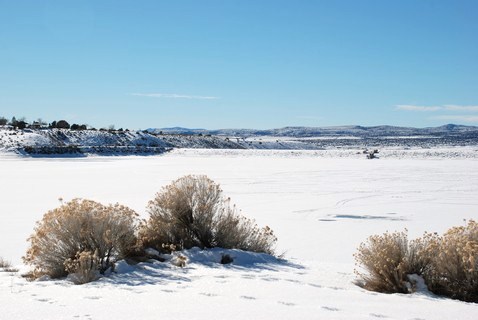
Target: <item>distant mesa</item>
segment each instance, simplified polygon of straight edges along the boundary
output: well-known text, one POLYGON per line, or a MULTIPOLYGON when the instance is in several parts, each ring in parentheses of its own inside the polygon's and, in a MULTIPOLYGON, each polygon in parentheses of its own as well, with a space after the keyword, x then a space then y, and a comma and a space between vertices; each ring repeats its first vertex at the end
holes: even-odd
POLYGON ((12 152, 27 155, 54 157, 58 155, 83 156, 90 154, 112 155, 159 154, 177 148, 214 149, 321 150, 348 150, 357 149, 368 150, 370 159, 377 158, 376 153, 383 147, 399 147, 405 149, 412 147, 424 149, 435 147, 466 146, 478 147, 478 127, 449 124, 443 126, 427 128, 419 128, 388 126, 375 126, 371 127, 357 126, 311 127, 289 127, 265 130, 243 129, 222 129, 218 130, 192 129, 180 127, 164 128, 152 128, 145 130, 131 131, 127 129, 102 128, 98 130, 85 125, 71 124, 64 120, 59 120, 47 125, 39 121, 29 124, 24 121, 11 122, 16 125, 6 124, 0 126, 0 151, 12 152), (373 151, 373 158, 369 153, 373 151))
POLYGON ((451 133, 467 133, 478 132, 478 127, 452 124, 442 125, 444 126, 434 127, 420 128, 392 126, 386 125, 365 127, 357 125, 343 126, 319 127, 286 127, 282 128, 261 130, 253 129, 222 129, 214 130, 185 128, 181 127, 163 128, 152 128, 148 129, 149 132, 173 134, 207 134, 225 136, 237 136, 242 137, 261 136, 284 137, 316 137, 327 136, 376 137, 410 136, 445 135, 451 133))

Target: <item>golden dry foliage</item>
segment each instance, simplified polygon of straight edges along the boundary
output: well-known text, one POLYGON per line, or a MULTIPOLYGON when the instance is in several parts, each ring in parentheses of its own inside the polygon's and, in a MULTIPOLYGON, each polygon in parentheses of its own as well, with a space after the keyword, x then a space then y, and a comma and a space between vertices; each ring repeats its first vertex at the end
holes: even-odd
POLYGON ((73 282, 76 284, 83 284, 91 282, 97 279, 101 262, 99 257, 98 250, 94 250, 96 251, 93 253, 89 251, 78 252, 74 259, 67 259, 64 264, 66 270, 72 277, 73 282))
POLYGON ((196 246, 203 248, 219 247, 239 249, 273 254, 273 249, 276 239, 271 229, 267 227, 261 229, 252 221, 240 216, 235 208, 230 206, 228 199, 224 199, 220 186, 203 174, 198 176, 190 175, 181 178, 164 187, 148 205, 149 219, 142 227, 140 234, 144 245, 155 247, 159 250, 165 244, 176 244, 180 248, 190 248, 196 246))
POLYGON ((386 233, 382 235, 374 235, 370 237, 364 242, 360 244, 358 251, 354 256, 356 261, 356 265, 366 272, 361 272, 356 269, 355 272, 359 278, 359 284, 368 290, 386 293, 406 293, 410 292, 411 288, 408 277, 409 274, 422 274, 429 267, 430 261, 423 253, 429 240, 424 239, 412 241, 408 242, 407 231, 402 232, 386 233))
POLYGON ((214 216, 219 212, 221 203, 221 188, 205 176, 185 176, 164 187, 148 205, 148 211, 150 215, 148 226, 151 231, 149 235, 153 241, 162 244, 180 244, 185 248, 190 248, 194 246, 208 247, 212 247, 212 232, 214 220, 214 216))
POLYGON ((466 226, 456 227, 451 228, 441 237, 434 237, 427 249, 427 254, 432 257, 432 267, 424 273, 424 277, 429 287, 433 292, 451 297, 457 299, 468 301, 478 302, 478 223, 471 219, 466 226))
POLYGON ((215 230, 215 242, 217 247, 241 249, 245 251, 262 252, 274 255, 274 247, 277 239, 270 227, 266 226, 262 228, 258 227, 256 223, 252 220, 240 215, 235 207, 236 206, 230 206, 228 199, 223 202, 224 205, 216 219, 215 230))
POLYGON ((375 291, 388 293, 399 292, 407 292, 408 290, 405 284, 406 280, 407 270, 406 258, 408 247, 408 241, 406 232, 397 232, 393 233, 386 233, 382 235, 374 235, 368 238, 365 242, 360 244, 358 251, 355 255, 356 263, 368 273, 362 273, 356 270, 356 274, 361 278, 361 283, 365 289, 375 291))
POLYGON ((34 273, 35 277, 46 275, 55 278, 68 275, 68 271, 64 263, 70 264, 81 256, 82 252, 97 252, 98 258, 98 271, 103 272, 110 267, 115 260, 125 257, 133 250, 136 243, 135 231, 137 215, 133 210, 118 204, 106 206, 90 200, 75 199, 59 207, 46 213, 41 221, 37 222, 34 232, 29 238, 30 246, 24 258, 24 262, 35 267, 34 273))
POLYGON ((410 285, 407 278, 408 274, 417 274, 423 277, 429 290, 434 293, 465 301, 478 302, 478 223, 471 219, 466 226, 454 227, 450 229, 442 236, 436 234, 426 233, 422 237, 412 241, 408 241, 406 232, 385 233, 384 235, 375 235, 368 238, 366 242, 361 244, 355 256, 356 262, 367 273, 355 272, 359 277, 359 283, 365 288, 369 290, 388 293, 397 292, 405 293, 409 291, 410 285))

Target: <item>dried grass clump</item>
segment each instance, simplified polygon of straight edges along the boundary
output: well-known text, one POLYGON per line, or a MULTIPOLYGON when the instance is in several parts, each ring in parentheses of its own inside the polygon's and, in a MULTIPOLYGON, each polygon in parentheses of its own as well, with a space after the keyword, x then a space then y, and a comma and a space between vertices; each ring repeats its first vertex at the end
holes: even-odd
POLYGON ((29 237, 30 246, 24 259, 25 263, 35 266, 34 277, 45 275, 55 278, 66 276, 70 272, 80 272, 87 260, 85 255, 93 253, 97 255, 94 264, 97 271, 103 273, 117 260, 125 257, 133 251, 137 240, 135 233, 137 215, 133 210, 118 204, 106 206, 90 200, 74 199, 58 208, 50 211, 44 215, 42 220, 37 223, 33 235, 29 237))
POLYGON ((0 258, 0 272, 15 273, 19 271, 19 269, 12 266, 10 262, 6 260, 1 257, 0 258))
POLYGON ((434 237, 427 249, 427 254, 433 258, 431 268, 424 275, 425 279, 430 290, 435 293, 466 301, 478 302, 478 223, 471 219, 466 226, 454 227, 450 229, 441 237, 434 237))
POLYGON ((360 244, 358 251, 354 256, 356 261, 356 265, 367 272, 355 271, 359 278, 359 284, 368 290, 386 293, 408 293, 412 289, 408 277, 411 274, 421 274, 428 267, 429 261, 423 258, 422 252, 425 250, 423 241, 413 241, 409 242, 406 231, 402 232, 386 233, 382 235, 374 235, 370 237, 364 242, 360 244))
POLYGON ((149 219, 143 227, 140 233, 144 245, 161 249, 163 245, 176 244, 179 249, 197 246, 203 248, 221 247, 226 248, 232 248, 273 254, 273 249, 276 239, 271 229, 267 227, 262 229, 258 227, 254 222, 239 215, 235 207, 231 207, 228 199, 224 199, 220 186, 204 175, 196 176, 190 175, 181 178, 164 187, 148 205, 149 219))
POLYGON ((11 263, 10 262, 6 260, 1 257, 0 258, 0 268, 9 268, 11 267, 11 263))

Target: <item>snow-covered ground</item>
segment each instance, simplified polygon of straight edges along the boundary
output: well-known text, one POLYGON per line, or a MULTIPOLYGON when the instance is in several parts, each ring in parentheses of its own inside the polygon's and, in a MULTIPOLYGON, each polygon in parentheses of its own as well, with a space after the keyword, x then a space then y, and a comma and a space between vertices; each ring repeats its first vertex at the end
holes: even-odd
POLYGON ((305 150, 318 151, 322 154, 336 156, 348 156, 347 153, 372 149, 394 151, 387 156, 398 157, 408 156, 415 157, 416 152, 422 155, 433 148, 432 152, 448 150, 454 154, 424 154, 428 157, 478 157, 478 127, 450 126, 423 129, 390 127, 386 126, 368 128, 360 127, 337 127, 329 129, 305 128, 291 128, 270 132, 270 136, 259 132, 253 135, 250 131, 219 130, 220 135, 197 132, 193 134, 170 134, 159 131, 112 131, 49 129, 33 129, 15 130, 9 126, 0 126, 0 153, 8 153, 52 157, 60 155, 80 156, 93 155, 115 155, 115 156, 160 154, 173 148, 202 149, 222 149, 277 150, 305 150))
MULTIPOLYGON (((2 220, 0 227, 0 255, 22 270, 21 258, 27 247, 26 239, 32 231, 35 223, 48 210, 59 206, 58 198, 69 200, 77 196, 106 203, 119 202, 131 207, 144 217, 146 204, 162 186, 185 174, 206 174, 221 185, 225 194, 248 216, 256 219, 260 225, 269 225, 278 236, 277 253, 284 253, 285 260, 278 260, 268 256, 227 251, 236 258, 232 265, 223 266, 217 262, 223 250, 202 251, 194 250, 185 253, 190 260, 184 269, 166 263, 142 264, 132 267, 123 263, 118 266, 118 273, 89 284, 77 286, 64 280, 27 282, 16 274, 0 271, 0 319, 330 319, 478 319, 478 304, 455 301, 423 293, 409 295, 395 294, 390 295, 368 292, 354 285, 354 261, 352 256, 360 242, 370 235, 407 228, 411 237, 419 236, 425 231, 443 232, 450 227, 464 224, 464 219, 478 218, 478 161, 475 157, 453 156, 453 151, 434 150, 398 150, 402 155, 390 156, 382 152, 380 160, 367 160, 363 154, 347 151, 329 151, 328 155, 314 151, 285 151, 177 150, 160 156, 142 157, 93 157, 70 159, 31 159, 11 155, 0 157, 0 197, 2 220)), ((457 154, 477 154, 473 148, 464 150, 456 149, 457 154)))

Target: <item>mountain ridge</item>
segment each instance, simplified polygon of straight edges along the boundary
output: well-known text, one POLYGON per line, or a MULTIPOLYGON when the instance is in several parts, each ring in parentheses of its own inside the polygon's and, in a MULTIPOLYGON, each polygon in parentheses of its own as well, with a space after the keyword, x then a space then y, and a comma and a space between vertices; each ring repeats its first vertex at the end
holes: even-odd
POLYGON ((154 128, 146 129, 150 132, 159 133, 159 132, 171 134, 211 134, 211 135, 248 137, 253 136, 294 137, 331 136, 345 135, 356 136, 370 135, 369 136, 420 135, 441 135, 453 133, 459 133, 478 132, 478 126, 473 126, 450 124, 440 126, 420 128, 395 126, 389 125, 369 126, 353 125, 318 127, 289 126, 281 128, 267 129, 215 129, 211 130, 205 129, 193 129, 180 127, 166 128, 154 128))

